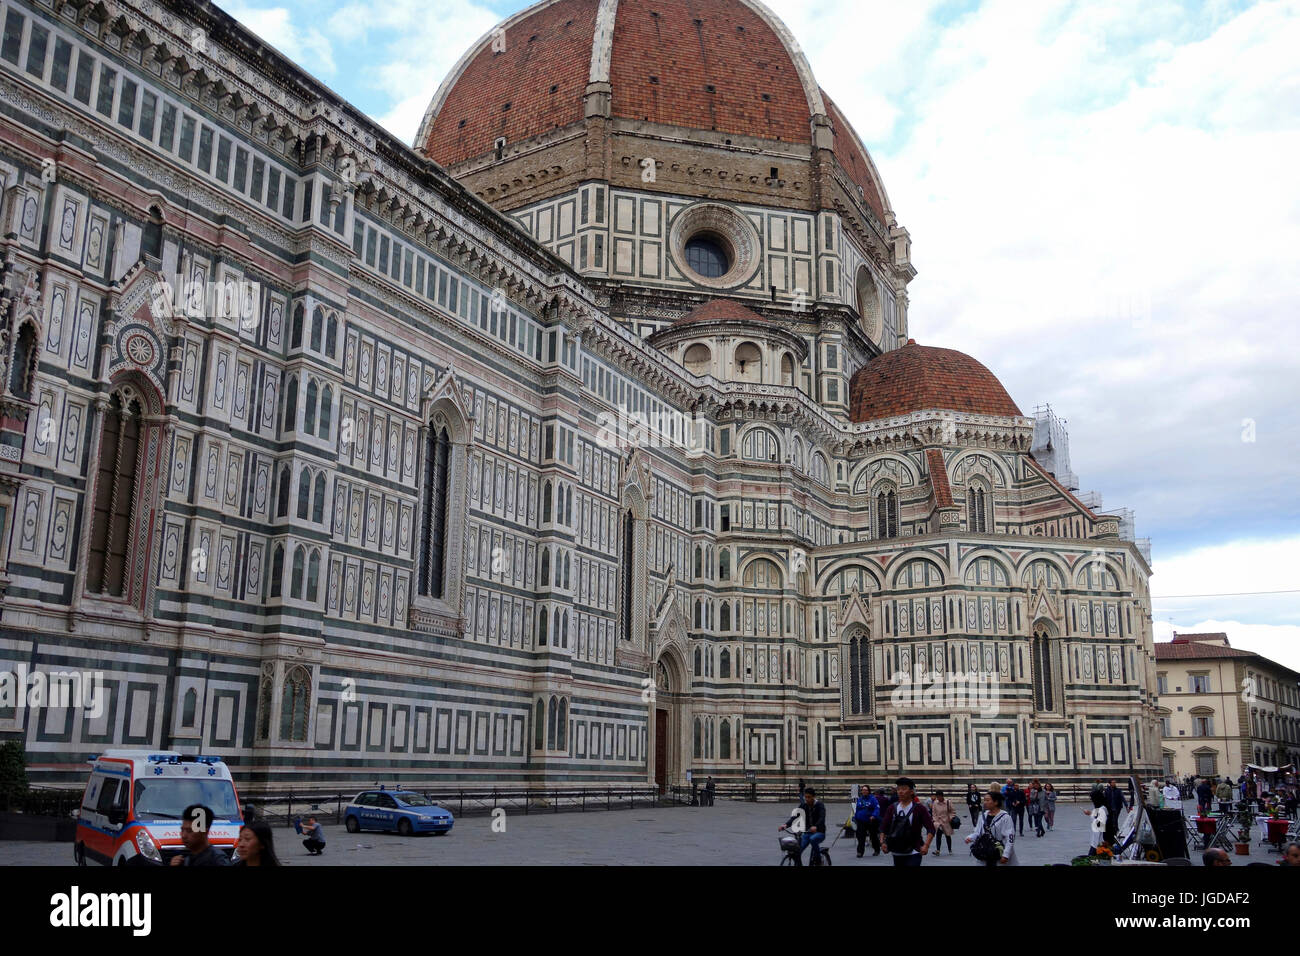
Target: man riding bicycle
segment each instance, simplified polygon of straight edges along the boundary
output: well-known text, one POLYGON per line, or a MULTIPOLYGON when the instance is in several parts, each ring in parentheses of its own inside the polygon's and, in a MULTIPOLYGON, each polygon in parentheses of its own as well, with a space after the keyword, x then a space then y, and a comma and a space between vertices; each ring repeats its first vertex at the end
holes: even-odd
POLYGON ((813 848, 809 865, 821 865, 821 846, 826 834, 826 810, 824 804, 816 798, 815 790, 809 786, 803 790, 803 803, 778 830, 784 831, 797 821, 802 821, 802 829, 796 829, 800 839, 799 853, 794 859, 796 865, 802 866, 802 852, 811 844, 813 848))

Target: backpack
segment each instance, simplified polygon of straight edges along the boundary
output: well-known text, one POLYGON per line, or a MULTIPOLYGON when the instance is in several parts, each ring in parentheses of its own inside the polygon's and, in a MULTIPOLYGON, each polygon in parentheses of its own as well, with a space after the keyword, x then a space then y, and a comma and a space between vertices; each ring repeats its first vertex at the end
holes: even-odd
POLYGON ((972 843, 970 852, 978 860, 985 863, 1000 860, 1003 854, 989 829, 991 818, 985 813, 981 830, 972 843))
POLYGON ((894 804, 894 813, 891 819, 890 829, 886 837, 890 853, 909 853, 915 849, 915 839, 912 826, 912 814, 916 812, 916 805, 914 801, 910 810, 905 814, 898 813, 898 805, 894 804))

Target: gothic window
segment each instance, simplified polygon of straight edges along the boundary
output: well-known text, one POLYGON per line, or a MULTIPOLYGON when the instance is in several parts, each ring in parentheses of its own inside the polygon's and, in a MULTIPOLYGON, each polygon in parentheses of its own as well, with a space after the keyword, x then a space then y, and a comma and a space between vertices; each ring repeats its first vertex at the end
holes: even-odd
POLYGON ((271 597, 280 597, 282 592, 282 583, 284 567, 284 551, 283 546, 277 544, 274 550, 270 573, 271 577, 269 591, 271 597))
POLYGON ((741 455, 745 460, 766 462, 779 460, 779 442, 776 436, 770 431, 762 427, 749 429, 742 440, 741 449, 741 455))
POLYGON ((312 320, 311 330, 310 347, 313 351, 321 352, 324 318, 323 309, 318 305, 314 310, 312 320))
POLYGON ((446 571, 451 444, 449 430, 445 427, 435 429, 431 424, 428 433, 425 456, 425 466, 421 563, 419 594, 442 599, 446 593, 446 571))
POLYGON ((988 533, 990 525, 989 514, 991 502, 991 493, 984 482, 977 480, 971 480, 967 486, 967 530, 973 533, 988 533))
POLYGON ((550 523, 552 510, 552 486, 550 481, 545 481, 543 489, 542 524, 550 523))
POLYGON ((898 507, 897 494, 892 487, 879 492, 876 496, 875 502, 876 512, 876 537, 882 539, 898 537, 898 507))
POLYGON ((724 632, 731 630, 731 618, 729 602, 724 601, 721 605, 719 611, 719 629, 724 632))
POLYGON ((543 700, 539 698, 536 702, 534 717, 534 749, 541 751, 544 747, 545 719, 545 706, 543 700))
POLYGON ((294 667, 287 673, 283 684, 281 710, 281 738, 286 741, 295 742, 307 742, 307 722, 310 700, 310 673, 300 665, 294 667))
POLYGON ((730 721, 725 719, 721 721, 719 732, 719 758, 725 760, 731 758, 731 740, 730 721))
POLYGON ((324 519, 324 509, 326 494, 326 481, 324 472, 318 472, 314 481, 312 521, 318 523, 322 523, 324 519))
POLYGON ((14 396, 27 400, 31 400, 31 391, 34 374, 34 363, 36 351, 36 337, 35 326, 30 322, 23 322, 16 340, 11 364, 9 389, 14 396))
POLYGON ((702 723, 700 718, 695 718, 693 725, 693 757, 697 759, 702 758, 702 723))
POLYGON ((326 384, 321 394, 318 437, 325 439, 329 438, 332 421, 332 402, 333 396, 331 387, 326 384))
POLYGON ((1040 628, 1035 630, 1032 640, 1031 657, 1035 710, 1050 712, 1058 711, 1061 706, 1059 652, 1045 630, 1040 628))
MULTIPOLYGON (((731 657, 729 649, 723 648, 720 653, 719 662, 719 678, 731 678, 731 657)), ((726 609, 725 603, 722 609, 726 609)))
POLYGON ((621 593, 623 613, 623 640, 632 641, 633 558, 634 554, 634 516, 630 509, 624 513, 623 522, 622 561, 620 570, 621 576, 621 593))
POLYGON ((194 688, 190 688, 186 692, 183 699, 182 718, 182 725, 186 727, 192 727, 195 725, 197 704, 197 692, 194 688))
POLYGON ((703 552, 701 547, 697 545, 694 552, 694 578, 698 580, 703 577, 703 552))
POLYGON ((279 481, 277 508, 277 517, 285 517, 288 513, 291 487, 291 469, 287 464, 281 469, 279 481))
POLYGON ((700 647, 695 647, 693 658, 694 663, 693 667, 695 676, 702 676, 702 653, 700 647))
POLYGON ((285 409, 283 424, 283 432, 293 432, 296 427, 297 399, 297 377, 290 377, 286 388, 285 409))
POLYGON ((300 545, 295 550, 292 564, 290 596, 295 599, 301 599, 305 567, 305 548, 300 545))
POLYGON ((302 344, 304 319, 305 317, 305 310, 303 305, 299 302, 294 311, 292 324, 291 341, 291 348, 299 348, 302 344))
POLYGON ((297 517, 302 520, 307 521, 310 508, 311 482, 311 473, 309 469, 305 469, 300 473, 297 509, 297 517))
POLYGON ((545 607, 540 610, 538 621, 538 646, 547 646, 549 616, 546 612, 545 607))
POLYGON ((316 420, 318 401, 318 386, 315 379, 310 379, 306 388, 304 406, 304 423, 303 430, 310 435, 314 435, 316 430, 316 420))
POLYGON ((306 593, 305 600, 313 603, 318 600, 318 588, 320 569, 320 550, 313 550, 308 562, 306 593))
POLYGON ((95 499, 88 559, 87 587, 90 592, 120 597, 127 596, 126 567, 131 548, 131 526, 137 492, 137 471, 140 452, 142 406, 139 398, 128 389, 118 389, 113 392, 104 414, 96 479, 95 499))
POLYGON ((549 548, 543 548, 541 558, 540 574, 541 584, 548 587, 550 583, 550 567, 551 561, 549 548))
POLYGON ((719 563, 719 579, 723 581, 730 581, 730 558, 728 550, 724 549, 720 552, 719 563))
POLYGON ((331 313, 328 319, 325 340, 325 351, 328 356, 333 357, 335 353, 338 321, 335 314, 331 313))
POLYGON ((847 647, 849 676, 848 687, 849 694, 848 713, 854 715, 870 714, 871 706, 870 647, 866 634, 862 634, 849 640, 847 647))
POLYGON ((556 749, 562 751, 567 751, 567 734, 568 712, 568 703, 567 698, 561 697, 559 703, 557 725, 557 740, 556 749))
POLYGON ((548 706, 547 725, 547 749, 552 751, 557 749, 557 736, 559 711, 558 700, 554 695, 549 700, 548 706))

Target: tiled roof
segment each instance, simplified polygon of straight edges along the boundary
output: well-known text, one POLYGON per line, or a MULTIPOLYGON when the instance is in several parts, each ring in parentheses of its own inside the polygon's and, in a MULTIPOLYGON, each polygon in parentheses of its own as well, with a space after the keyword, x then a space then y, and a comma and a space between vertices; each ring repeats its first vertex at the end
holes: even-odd
POLYGON ((855 372, 850 384, 850 415, 853 421, 862 422, 931 409, 948 410, 1019 418, 1022 413, 997 379, 986 367, 968 355, 955 350, 921 346, 910 340, 906 346, 883 353, 855 372))
POLYGON ((1247 651, 1221 645, 1190 641, 1186 642, 1180 640, 1169 642, 1157 642, 1155 646, 1156 660, 1180 660, 1214 658, 1245 658, 1259 656, 1247 651))
POLYGON ((1097 517, 1094 511, 1082 502, 1068 489, 1045 467, 1037 461, 1031 453, 1027 460, 1039 474, 1078 507, 1094 519, 1097 517))
POLYGON ((767 322, 768 320, 735 300, 725 299, 711 299, 692 310, 673 322, 674 326, 718 320, 739 320, 759 322, 767 322))
POLYGON ((926 450, 927 463, 936 506, 941 508, 954 506, 949 479, 941 450, 931 448, 926 450))

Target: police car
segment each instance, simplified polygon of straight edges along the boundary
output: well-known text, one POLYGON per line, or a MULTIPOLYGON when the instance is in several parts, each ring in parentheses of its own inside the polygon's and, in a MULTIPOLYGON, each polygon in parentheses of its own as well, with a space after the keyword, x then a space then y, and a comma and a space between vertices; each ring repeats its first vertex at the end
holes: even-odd
POLYGON ((370 830, 396 831, 403 836, 419 833, 445 834, 452 829, 454 822, 452 814, 420 793, 402 790, 389 790, 382 788, 360 792, 344 811, 344 824, 349 833, 370 830))

